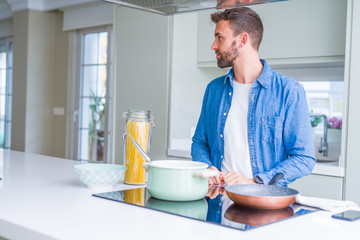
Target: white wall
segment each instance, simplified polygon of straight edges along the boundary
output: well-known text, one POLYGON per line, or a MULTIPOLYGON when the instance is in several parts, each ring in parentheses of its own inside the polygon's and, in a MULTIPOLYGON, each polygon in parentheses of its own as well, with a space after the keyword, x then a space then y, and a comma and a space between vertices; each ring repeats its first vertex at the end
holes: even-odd
POLYGON ((13 84, 12 117, 11 140, 11 149, 19 151, 25 151, 26 117, 27 75, 27 59, 28 43, 28 27, 29 11, 19 11, 14 13, 13 24, 13 42, 14 46, 13 53, 13 84))
POLYGON ((213 79, 225 74, 229 71, 216 68, 197 68, 197 47, 198 13, 187 13, 174 16, 173 27, 173 46, 171 70, 170 111, 170 139, 190 138, 190 128, 196 126, 200 114, 203 96, 207 85, 213 79))
POLYGON ((169 63, 171 31, 171 17, 169 17, 124 7, 117 7, 115 12, 114 41, 114 49, 115 58, 114 71, 116 71, 114 79, 114 86, 113 129, 113 162, 119 163, 123 163, 123 140, 122 135, 124 132, 125 120, 122 116, 123 112, 129 109, 143 109, 153 111, 156 128, 152 130, 151 151, 151 156, 153 160, 166 158, 166 153, 168 133, 169 85, 169 63))
POLYGON ((0 20, 0 38, 5 37, 9 37, 13 35, 12 30, 13 25, 12 20, 13 19, 7 19, 3 20, 0 20))
POLYGON ((34 10, 29 10, 30 14, 29 23, 28 53, 27 58, 28 62, 27 71, 27 80, 26 129, 25 151, 47 155, 52 155, 52 140, 53 118, 52 113, 54 89, 55 65, 55 34, 57 14, 53 12, 42 12, 34 10))
POLYGON ((12 141, 11 148, 15 150, 48 155, 52 155, 53 139, 53 118, 52 113, 54 89, 55 67, 55 46, 56 42, 55 31, 57 19, 57 12, 44 12, 33 10, 18 11, 14 13, 13 35, 14 47, 14 53, 13 64, 14 68, 13 81, 13 101, 11 137, 12 141))

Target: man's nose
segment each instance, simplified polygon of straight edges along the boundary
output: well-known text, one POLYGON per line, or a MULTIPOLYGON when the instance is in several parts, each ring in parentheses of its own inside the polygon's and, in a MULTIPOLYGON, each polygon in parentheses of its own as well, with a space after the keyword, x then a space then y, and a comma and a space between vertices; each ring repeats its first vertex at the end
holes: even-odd
POLYGON ((213 51, 217 50, 217 45, 215 40, 211 46, 211 50, 215 50, 213 51))

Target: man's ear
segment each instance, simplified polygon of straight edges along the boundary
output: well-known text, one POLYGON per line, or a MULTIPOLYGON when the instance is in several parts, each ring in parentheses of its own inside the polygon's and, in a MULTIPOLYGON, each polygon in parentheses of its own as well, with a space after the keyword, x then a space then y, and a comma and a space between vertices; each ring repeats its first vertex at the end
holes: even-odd
POLYGON ((238 37, 239 41, 239 46, 237 47, 241 48, 246 45, 247 41, 248 43, 249 38, 248 34, 245 32, 241 33, 238 37))

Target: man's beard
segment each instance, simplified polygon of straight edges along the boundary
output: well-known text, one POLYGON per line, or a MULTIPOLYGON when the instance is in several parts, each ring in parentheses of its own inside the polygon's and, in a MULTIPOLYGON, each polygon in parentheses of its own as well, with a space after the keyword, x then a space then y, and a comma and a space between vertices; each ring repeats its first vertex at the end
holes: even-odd
POLYGON ((231 49, 222 53, 221 53, 217 51, 216 53, 220 54, 220 58, 217 60, 217 64, 219 68, 233 67, 233 62, 239 54, 237 47, 236 47, 237 45, 236 41, 232 41, 234 42, 231 45, 231 49))

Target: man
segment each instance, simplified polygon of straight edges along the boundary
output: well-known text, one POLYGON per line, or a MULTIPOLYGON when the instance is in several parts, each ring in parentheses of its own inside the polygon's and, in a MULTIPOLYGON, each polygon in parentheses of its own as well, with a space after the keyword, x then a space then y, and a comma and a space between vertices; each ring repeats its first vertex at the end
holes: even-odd
POLYGON ((218 170, 220 173, 218 177, 209 178, 209 184, 224 185, 257 183, 266 185, 276 173, 283 173, 285 177, 278 182, 285 186, 294 180, 310 173, 315 165, 314 148, 310 120, 305 91, 300 83, 271 69, 267 62, 258 58, 258 51, 263 33, 263 26, 260 18, 252 9, 243 7, 243 8, 228 9, 222 12, 212 13, 211 18, 216 25, 214 34, 216 39, 211 47, 215 52, 219 68, 232 67, 229 73, 212 81, 207 87, 204 97, 201 113, 193 139, 191 152, 193 160, 209 164, 210 168, 218 170))

